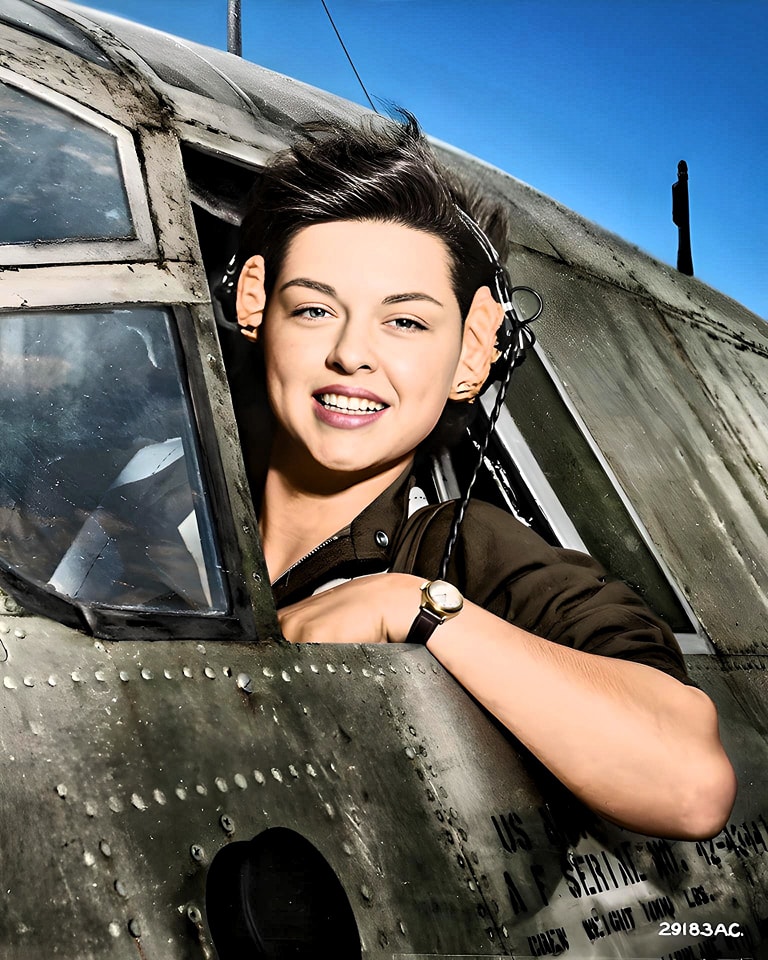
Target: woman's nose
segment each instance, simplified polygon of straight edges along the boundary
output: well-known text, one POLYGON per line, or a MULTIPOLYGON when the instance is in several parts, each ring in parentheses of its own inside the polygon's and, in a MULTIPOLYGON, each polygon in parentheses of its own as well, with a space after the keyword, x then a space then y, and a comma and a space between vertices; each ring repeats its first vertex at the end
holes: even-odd
POLYGON ((369 327, 364 321, 356 321, 350 318, 345 321, 338 330, 338 334, 328 355, 326 363, 330 368, 340 372, 353 373, 361 369, 375 370, 378 365, 369 327))

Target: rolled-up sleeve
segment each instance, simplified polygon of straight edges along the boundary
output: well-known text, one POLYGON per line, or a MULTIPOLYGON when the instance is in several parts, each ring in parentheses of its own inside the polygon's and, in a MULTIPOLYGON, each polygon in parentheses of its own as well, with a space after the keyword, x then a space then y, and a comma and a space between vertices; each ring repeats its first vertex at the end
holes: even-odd
MULTIPOLYGON (((660 670, 686 684, 693 685, 686 671, 683 656, 672 631, 625 583, 608 579, 605 571, 595 559, 580 552, 553 547, 506 512, 480 501, 470 503, 446 578, 462 587, 466 598, 511 623, 548 640, 593 654, 639 662, 660 670)), ((450 510, 439 513, 425 532, 418 550, 415 573, 434 578, 435 557, 441 557, 451 519, 450 510)))

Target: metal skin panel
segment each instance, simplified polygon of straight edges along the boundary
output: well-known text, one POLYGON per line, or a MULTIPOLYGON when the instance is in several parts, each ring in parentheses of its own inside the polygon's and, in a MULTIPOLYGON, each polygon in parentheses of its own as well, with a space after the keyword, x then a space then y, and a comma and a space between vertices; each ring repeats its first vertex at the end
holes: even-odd
MULTIPOLYGON (((444 143, 432 141, 442 162, 454 169, 462 176, 472 180, 493 198, 509 207, 509 224, 511 241, 528 249, 537 251, 545 256, 560 258, 551 236, 547 237, 527 195, 540 196, 526 184, 483 162, 444 143)), ((513 283, 521 283, 517 276, 512 275, 513 283)))
MULTIPOLYGON (((387 958, 405 955, 478 956, 671 957, 759 957, 760 927, 768 917, 768 805, 763 788, 743 792, 727 830, 712 841, 694 844, 650 839, 610 826, 568 799, 503 736, 424 649, 225 644, 213 642, 101 643, 40 619, 6 616, 0 623, 3 800, 0 829, 6 909, 0 915, 0 938, 7 960, 47 956, 136 958, 213 957, 204 895, 207 869, 221 847, 279 825, 298 831, 322 853, 342 883, 355 915, 365 957, 387 958), (687 924, 686 934, 669 935, 672 922, 687 924), (706 923, 721 934, 708 943, 706 923)), ((768 748, 745 718, 729 681, 702 656, 693 671, 721 704, 725 741, 739 750, 742 780, 766 769, 768 748)))
MULTIPOLYGON (((231 93, 236 90, 238 97, 250 103, 255 116, 262 122, 273 122, 279 130, 290 120, 301 122, 319 116, 362 116, 369 113, 368 109, 305 83, 269 70, 226 52, 189 41, 175 38, 174 63, 170 66, 166 53, 168 39, 156 30, 132 23, 127 25, 124 19, 104 13, 80 9, 82 17, 96 19, 119 38, 125 37, 130 47, 149 63, 158 62, 168 77, 174 72, 181 83, 177 87, 167 84, 169 90, 199 91, 210 101, 206 109, 201 102, 197 108, 201 117, 215 117, 219 108, 217 93, 224 76, 230 85, 230 92, 226 99, 233 102, 231 93)), ((67 9, 79 10, 73 5, 67 9)))
POLYGON ((16 731, 14 748, 4 742, 3 880, 13 893, 0 937, 13 958, 45 955, 46 936, 69 956, 136 956, 127 926, 138 922, 145 958, 198 956, 186 912, 190 905, 204 911, 205 872, 214 854, 227 840, 246 839, 275 824, 297 829, 324 854, 348 890, 367 955, 377 956, 391 940, 391 950, 418 949, 486 955, 494 952, 476 910, 483 898, 467 886, 472 873, 457 864, 453 848, 422 798, 425 785, 415 773, 414 755, 394 725, 384 693, 404 668, 401 660, 383 677, 362 651, 354 649, 303 650, 175 643, 106 645, 70 636, 51 624, 28 622, 20 638, 9 632, 2 695, 4 732, 16 731), (46 823, 45 842, 28 843, 34 823, 46 823), (14 777, 16 751, 25 751, 25 777, 14 777), (35 877, 42 895, 29 902, 28 878, 35 877), (237 686, 243 670, 253 679, 250 695, 237 686))
POLYGON ((750 341, 739 335, 713 334, 714 323, 661 312, 650 299, 636 297, 551 261, 520 255, 520 271, 526 281, 547 292, 547 311, 536 334, 568 395, 575 404, 715 646, 723 653, 765 653, 768 642, 768 577, 763 560, 768 554, 768 516, 763 454, 768 411, 762 383, 768 382, 768 342, 757 323, 750 341))

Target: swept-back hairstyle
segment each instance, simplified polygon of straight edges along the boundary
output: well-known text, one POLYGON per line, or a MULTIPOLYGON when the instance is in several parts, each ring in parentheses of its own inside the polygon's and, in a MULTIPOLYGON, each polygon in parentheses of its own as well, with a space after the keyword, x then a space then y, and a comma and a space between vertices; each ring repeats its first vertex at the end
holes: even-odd
POLYGON ((353 124, 332 121, 303 125, 294 146, 276 156, 265 168, 249 197, 248 208, 241 227, 238 259, 241 265, 252 255, 263 254, 266 267, 266 292, 269 297, 291 239, 303 227, 324 222, 373 220, 396 223, 434 235, 446 244, 450 256, 451 282, 464 319, 478 287, 492 284, 493 267, 457 210, 457 206, 468 212, 489 236, 503 260, 508 249, 505 209, 486 200, 479 192, 468 187, 439 163, 413 115, 400 111, 402 122, 380 118, 353 124))

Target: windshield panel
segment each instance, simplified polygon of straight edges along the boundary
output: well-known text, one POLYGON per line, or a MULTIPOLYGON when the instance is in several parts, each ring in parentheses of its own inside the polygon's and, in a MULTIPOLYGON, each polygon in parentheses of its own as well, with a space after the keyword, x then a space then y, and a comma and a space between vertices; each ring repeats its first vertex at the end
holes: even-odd
POLYGON ((27 581, 51 587, 74 601, 164 611, 224 612, 227 604, 208 506, 205 500, 190 406, 184 393, 169 313, 157 307, 97 312, 12 313, 0 316, 0 416, 5 426, 0 471, 0 557, 27 581))

